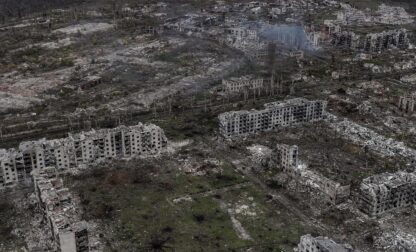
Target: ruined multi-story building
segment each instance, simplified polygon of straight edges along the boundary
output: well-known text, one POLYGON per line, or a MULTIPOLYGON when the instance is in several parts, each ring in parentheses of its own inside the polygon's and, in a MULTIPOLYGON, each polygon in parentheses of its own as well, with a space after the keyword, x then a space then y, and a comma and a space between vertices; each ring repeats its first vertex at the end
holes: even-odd
POLYGON ((225 30, 225 38, 224 43, 245 53, 246 56, 252 60, 255 60, 261 56, 258 55, 263 55, 267 50, 268 44, 261 40, 256 30, 252 29, 240 28, 229 28, 225 30))
POLYGON ((67 188, 63 187, 63 183, 62 179, 58 177, 55 167, 48 167, 42 170, 37 170, 33 171, 35 192, 38 202, 39 209, 42 211, 45 222, 49 227, 52 238, 54 250, 62 252, 89 252, 88 226, 86 222, 81 220, 78 208, 75 203, 72 195, 67 188))
POLYGON ((298 146, 294 145, 277 144, 276 149, 276 154, 274 157, 277 166, 282 169, 284 173, 288 175, 293 179, 297 181, 299 185, 303 186, 319 194, 322 199, 331 204, 337 204, 342 202, 348 198, 350 194, 350 185, 342 185, 335 181, 324 176, 318 172, 308 169, 306 164, 300 162, 298 157, 299 153, 298 146))
POLYGON ((389 173, 378 174, 367 178, 362 181, 360 188, 360 194, 358 200, 359 209, 370 216, 378 215, 386 212, 403 208, 412 205, 416 203, 416 174, 401 171, 393 174, 389 173))
POLYGON ((344 202, 350 195, 350 185, 344 185, 338 182, 326 177, 319 173, 311 170, 306 169, 302 170, 300 180, 303 184, 317 191, 324 201, 331 204, 335 205, 344 202))
POLYGON ((220 129, 220 133, 227 138, 235 136, 239 136, 268 131, 281 127, 296 125, 308 122, 315 122, 325 118, 326 101, 316 100, 318 101, 311 101, 301 98, 296 98, 282 102, 276 102, 265 104, 265 109, 261 110, 241 111, 237 111, 227 112, 219 115, 220 129))
POLYGON ((167 145, 167 140, 162 129, 156 125, 150 124, 145 125, 141 123, 132 127, 121 126, 111 129, 94 130, 77 134, 70 134, 67 138, 51 140, 42 139, 42 140, 26 142, 21 143, 18 149, 0 150, 0 187, 9 185, 13 185, 20 181, 31 178, 30 174, 32 170, 38 170, 50 166, 56 166, 59 171, 66 171, 72 168, 85 167, 102 161, 107 159, 118 158, 126 158, 130 157, 159 154, 167 145))
POLYGON ((333 240, 326 237, 313 237, 309 234, 302 236, 298 245, 298 252, 352 252, 353 250, 350 245, 345 244, 339 244, 334 241, 333 240))
POLYGON ((244 77, 236 78, 232 78, 228 80, 223 80, 222 83, 224 91, 228 93, 237 93, 245 91, 257 90, 262 88, 264 85, 264 79, 260 78, 255 78, 252 76, 242 76, 244 77))
POLYGON ((289 172, 290 173, 294 171, 295 170, 291 167, 297 167, 299 162, 298 159, 298 146, 294 145, 292 146, 284 144, 277 144, 276 147, 276 153, 275 157, 277 165, 285 172, 289 172))
POLYGON ((407 113, 412 113, 416 111, 416 92, 415 94, 403 96, 399 97, 399 101, 398 105, 399 109, 407 113))
POLYGON ((400 230, 395 230, 391 231, 383 232, 383 234, 375 240, 375 242, 376 246, 384 251, 410 252, 416 251, 416 237, 412 234, 404 232, 400 230))
POLYGON ((359 44, 359 41, 360 37, 353 32, 343 31, 338 31, 340 32, 336 32, 332 33, 332 40, 331 42, 334 46, 343 48, 354 49, 358 48, 359 44))
POLYGON ((254 40, 258 40, 258 35, 256 30, 241 28, 228 28, 227 30, 226 28, 226 33, 233 37, 237 38, 238 39, 245 39, 254 40))
POLYGON ((332 34, 332 45, 339 47, 347 48, 353 50, 359 50, 367 52, 380 52, 391 48, 408 49, 410 42, 408 35, 408 31, 405 29, 399 29, 395 30, 384 31, 380 33, 372 33, 361 35, 359 35, 353 32, 344 31, 338 32, 332 34))

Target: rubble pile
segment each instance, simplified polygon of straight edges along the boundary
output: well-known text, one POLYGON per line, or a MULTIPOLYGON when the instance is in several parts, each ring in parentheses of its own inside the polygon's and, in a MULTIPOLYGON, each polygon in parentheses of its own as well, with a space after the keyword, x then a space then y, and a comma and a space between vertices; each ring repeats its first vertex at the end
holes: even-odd
POLYGON ((273 151, 269 148, 265 146, 256 144, 249 147, 247 147, 251 155, 250 156, 251 159, 254 163, 263 167, 267 167, 269 164, 270 163, 273 151))
POLYGON ((277 144, 276 159, 278 167, 282 168, 284 172, 300 184, 310 189, 316 190, 320 194, 329 202, 332 204, 337 204, 343 201, 349 197, 350 193, 350 186, 348 185, 343 186, 339 183, 332 180, 315 171, 309 170, 307 166, 298 160, 298 146, 293 146, 277 144))
POLYGON ((392 157, 398 155, 406 158, 415 159, 416 157, 416 150, 408 147, 402 142, 397 141, 391 138, 388 138, 379 134, 372 130, 355 123, 346 119, 339 121, 336 116, 330 115, 331 120, 329 122, 329 126, 345 138, 352 142, 370 150, 383 156, 387 156, 392 157))
POLYGON ((410 24, 414 22, 414 16, 408 14, 404 8, 402 7, 394 7, 383 4, 381 4, 378 9, 376 13, 378 15, 374 17, 374 21, 377 23, 395 25, 399 25, 410 24))
POLYGON ((392 251, 409 252, 416 251, 416 238, 414 235, 400 231, 395 230, 397 231, 389 232, 385 232, 379 237, 375 240, 375 245, 379 248, 384 250, 385 251, 392 251))
POLYGON ((327 20, 332 23, 340 25, 349 26, 353 26, 355 25, 360 26, 379 23, 379 24, 396 25, 401 25, 410 24, 414 22, 414 16, 410 15, 403 7, 396 7, 390 6, 383 4, 379 5, 378 10, 374 14, 365 9, 365 11, 357 9, 348 4, 344 4, 340 4, 342 10, 337 12, 336 15, 337 16, 336 20, 327 20))

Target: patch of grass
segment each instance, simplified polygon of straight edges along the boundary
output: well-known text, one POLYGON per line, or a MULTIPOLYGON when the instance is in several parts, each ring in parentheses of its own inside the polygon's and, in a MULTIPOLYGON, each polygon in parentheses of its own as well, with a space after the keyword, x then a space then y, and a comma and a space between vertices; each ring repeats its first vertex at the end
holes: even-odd
POLYGON ((280 207, 270 203, 262 191, 260 191, 253 186, 248 186, 235 191, 228 191, 225 193, 221 194, 222 199, 230 203, 234 208, 243 204, 256 213, 254 216, 242 214, 236 214, 236 218, 242 223, 242 225, 253 239, 251 246, 258 251, 275 251, 290 250, 297 245, 298 242, 301 235, 311 232, 311 229, 304 226, 296 217, 292 216, 290 212, 285 211, 285 207, 280 207))
POLYGON ((207 111, 206 113, 202 111, 198 110, 199 111, 186 111, 179 115, 175 116, 165 117, 165 120, 152 121, 162 128, 169 139, 180 140, 200 136, 207 135, 213 133, 218 126, 216 120, 216 116, 214 113, 207 111))
MULTIPOLYGON (((165 173, 150 175, 143 180, 137 180, 137 177, 152 173, 153 169, 150 165, 137 164, 136 168, 121 168, 89 176, 74 178, 75 188, 79 193, 86 212, 84 217, 105 223, 114 229, 114 233, 111 238, 119 241, 111 246, 115 249, 121 251, 139 251, 157 246, 171 247, 178 251, 191 251, 196 250, 223 251, 248 244, 238 238, 233 229, 228 213, 220 209, 218 203, 211 196, 205 197, 198 197, 192 202, 173 204, 171 200, 182 195, 202 192, 208 189, 215 189, 215 185, 220 187, 227 184, 215 176, 188 176, 183 174, 165 173)), ((227 183, 241 181, 237 174, 227 168, 224 175, 231 179, 226 181, 227 183)))
POLYGON ((154 59, 158 61, 169 62, 169 63, 180 64, 181 60, 179 59, 178 55, 168 52, 164 52, 166 53, 161 53, 157 55, 156 55, 154 59))
POLYGON ((14 228, 12 219, 16 217, 16 210, 12 204, 6 199, 0 198, 0 219, 2 220, 0 224, 0 250, 5 249, 10 249, 4 251, 15 251, 16 247, 22 246, 21 242, 16 235, 15 236, 12 232, 14 228))

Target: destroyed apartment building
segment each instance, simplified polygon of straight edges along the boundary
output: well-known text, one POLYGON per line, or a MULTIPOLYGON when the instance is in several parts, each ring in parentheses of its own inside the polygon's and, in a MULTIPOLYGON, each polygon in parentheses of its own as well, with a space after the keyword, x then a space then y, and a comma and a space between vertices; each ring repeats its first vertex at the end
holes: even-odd
POLYGON ((406 113, 412 113, 416 111, 416 93, 414 93, 414 94, 402 96, 399 98, 399 102, 398 106, 400 110, 406 113))
POLYGON ((222 83, 224 91, 228 93, 237 93, 245 91, 254 90, 258 90, 264 87, 264 79, 260 78, 255 78, 252 76, 243 76, 239 78, 232 78, 228 80, 222 80, 222 83))
POLYGON ((67 252, 86 252, 90 251, 89 240, 88 224, 80 218, 79 208, 74 201, 73 196, 68 189, 63 186, 63 180, 57 176, 57 172, 55 167, 48 167, 42 170, 37 170, 33 171, 35 191, 39 208, 43 214, 44 220, 50 231, 54 251, 67 252))
POLYGON ((20 144, 19 149, 0 150, 0 188, 6 186, 15 185, 20 181, 24 181, 31 178, 30 174, 32 170, 39 170, 49 166, 55 166, 60 171, 68 171, 72 168, 85 167, 112 158, 125 158, 158 154, 164 150, 167 145, 167 139, 162 129, 155 124, 139 124, 131 127, 121 126, 111 129, 94 130, 77 134, 70 134, 67 138, 51 140, 42 139, 37 141, 24 142, 20 144))
POLYGON ((224 113, 219 115, 220 128, 220 132, 226 139, 235 136, 242 136, 255 133, 269 131, 281 127, 296 125, 309 122, 315 122, 324 119, 326 114, 325 109, 328 102, 319 100, 315 101, 311 101, 301 98, 296 98, 281 102, 276 102, 265 104, 265 109, 261 110, 239 111, 233 111, 224 113))
POLYGON ((359 209, 370 216, 374 216, 378 215, 410 206, 416 203, 416 173, 409 173, 402 171, 393 174, 389 173, 378 174, 367 178, 363 180, 360 186, 360 192, 358 201, 359 209))
POLYGON ((298 146, 294 145, 278 144, 276 146, 276 154, 274 158, 278 168, 283 170, 284 173, 288 175, 298 183, 298 184, 318 193, 322 199, 331 204, 338 204, 346 200, 350 195, 350 185, 342 185, 334 180, 330 179, 315 171, 308 169, 306 164, 299 161, 299 153, 298 146))
POLYGON ((408 31, 405 29, 394 30, 384 31, 380 33, 370 33, 362 35, 357 34, 353 32, 347 31, 343 31, 332 34, 332 39, 331 44, 337 47, 368 52, 380 52, 392 48, 406 49, 409 48, 410 42, 408 35, 408 31))
POLYGON ((297 252, 350 252, 354 251, 350 245, 346 244, 339 244, 334 241, 333 240, 326 237, 313 237, 309 234, 308 234, 301 237, 297 248, 297 252))
POLYGON ((225 40, 222 42, 225 44, 241 51, 252 60, 260 60, 267 54, 268 44, 261 40, 256 30, 241 28, 229 28, 225 30, 225 40))
POLYGON ((279 168, 283 169, 283 171, 287 173, 291 173, 295 171, 294 167, 298 167, 299 163, 298 156, 298 146, 294 145, 278 144, 276 146, 276 153, 275 157, 277 165, 279 168))
POLYGON ((415 160, 416 154, 416 150, 413 149, 407 146, 402 142, 396 140, 392 138, 388 138, 383 135, 379 134, 373 130, 360 125, 347 119, 339 120, 335 115, 328 113, 327 116, 329 124, 327 124, 345 139, 363 147, 364 149, 372 151, 382 156, 386 156, 391 157, 399 155, 407 159, 411 162, 415 160))

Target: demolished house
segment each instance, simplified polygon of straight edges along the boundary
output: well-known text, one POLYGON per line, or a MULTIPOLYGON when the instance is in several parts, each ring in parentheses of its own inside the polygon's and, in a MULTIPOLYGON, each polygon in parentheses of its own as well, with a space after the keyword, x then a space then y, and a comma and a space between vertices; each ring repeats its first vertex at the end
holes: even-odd
POLYGON ((163 151, 167 145, 167 140, 162 129, 155 124, 139 124, 131 127, 121 126, 111 129, 94 130, 77 134, 70 134, 69 137, 62 139, 49 140, 43 139, 36 141, 25 142, 21 143, 18 149, 0 150, 0 188, 4 186, 15 185, 17 182, 26 180, 31 178, 30 174, 32 170, 40 170, 50 166, 56 166, 59 171, 68 171, 73 168, 84 167, 92 165, 108 159, 117 158, 126 158, 138 156, 155 155, 163 151))
POLYGON ((354 50, 362 51, 367 52, 380 52, 392 48, 405 49, 409 48, 410 42, 408 35, 408 31, 405 29, 398 29, 394 30, 384 31, 380 33, 370 33, 362 35, 357 34, 353 32, 347 31, 343 31, 337 32, 332 34, 332 40, 331 42, 333 46, 354 50))
POLYGON ((313 237, 309 234, 308 234, 301 237, 297 249, 298 252, 352 252, 353 250, 351 246, 347 244, 339 244, 334 241, 333 240, 326 237, 313 237))
POLYGON ((405 112, 406 113, 412 113, 416 111, 416 93, 414 93, 414 94, 402 96, 399 99, 399 101, 398 106, 400 110, 405 112))
POLYGON ((400 171, 394 174, 388 173, 379 174, 367 178, 363 180, 360 186, 360 192, 358 200, 358 205, 361 211, 362 211, 370 216, 374 216, 406 207, 416 203, 416 174, 400 171))
POLYGON ((53 243, 53 247, 55 251, 66 252, 89 252, 88 226, 87 223, 81 220, 80 214, 71 194, 67 188, 63 187, 63 183, 62 179, 57 177, 57 170, 53 167, 47 167, 42 170, 36 170, 33 172, 35 192, 38 202, 39 209, 42 211, 45 222, 49 225, 53 243))
POLYGON ((264 83, 264 79, 260 78, 255 78, 252 76, 243 76, 239 78, 232 78, 228 80, 222 80, 222 83, 224 91, 228 93, 239 93, 244 91, 257 90, 262 88, 264 83))
POLYGON ((265 109, 261 110, 241 111, 234 111, 223 113, 219 115, 220 129, 219 129, 222 136, 226 138, 237 136, 242 136, 255 133, 269 131, 281 127, 291 126, 309 122, 315 122, 324 119, 326 114, 325 110, 327 105, 326 101, 316 100, 318 101, 311 101, 301 98, 296 98, 281 102, 276 102, 265 104, 265 109))

